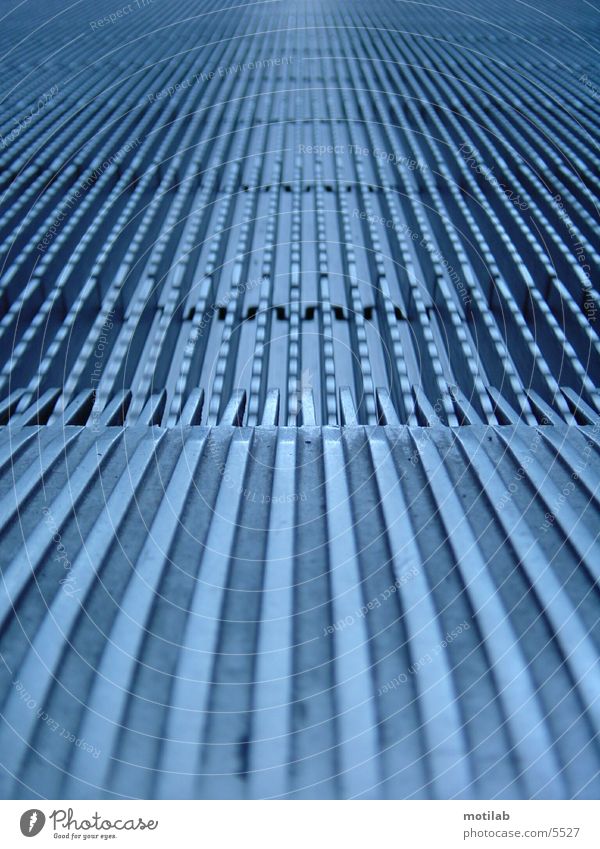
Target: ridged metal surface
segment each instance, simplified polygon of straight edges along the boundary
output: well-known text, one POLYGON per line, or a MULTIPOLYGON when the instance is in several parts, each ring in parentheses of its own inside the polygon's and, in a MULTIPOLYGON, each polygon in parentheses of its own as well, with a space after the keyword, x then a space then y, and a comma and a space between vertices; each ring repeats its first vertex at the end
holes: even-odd
POLYGON ((0 732, 4 794, 51 797, 271 797, 592 797, 600 793, 598 629, 598 498, 594 494, 600 466, 600 422, 584 428, 547 427, 377 428, 107 428, 97 435, 89 428, 26 428, 13 432, 12 460, 2 457, 2 592, 4 719, 0 732), (560 501, 575 474, 579 483, 560 501), (91 746, 74 745, 69 734, 91 746))
MULTIPOLYGON (((485 421, 494 421, 485 386, 491 382, 528 419, 530 411, 524 389, 531 387, 566 413, 558 385, 567 385, 594 405, 598 378, 597 294, 591 284, 600 270, 596 208, 598 161, 594 143, 598 99, 580 78, 596 64, 592 48, 575 40, 581 71, 563 66, 556 51, 565 26, 515 3, 508 33, 492 22, 471 15, 472 2, 438 13, 419 4, 260 3, 220 12, 222 4, 180 2, 138 8, 117 23, 91 28, 111 3, 84 4, 41 30, 33 54, 46 57, 55 29, 74 44, 48 61, 47 95, 26 127, 12 138, 7 129, 26 114, 41 81, 7 59, 14 83, 6 82, 1 243, 0 394, 24 386, 23 403, 59 384, 66 404, 79 392, 94 387, 101 406, 125 388, 133 391, 132 412, 139 414, 151 395, 167 390, 165 421, 173 421, 195 386, 205 388, 210 424, 219 418, 234 388, 248 392, 247 424, 254 425, 268 389, 281 391, 282 424, 294 424, 298 387, 313 387, 317 424, 337 423, 340 388, 349 386, 362 424, 376 424, 375 387, 387 386, 400 420, 408 423, 411 386, 419 384, 434 406, 448 381, 459 386, 485 421), (533 38, 524 40, 517 31, 527 24, 533 38)), ((569 6, 556 3, 559 22, 569 6)), ((19 35, 7 28, 5 45, 19 35)))
POLYGON ((590 4, 553 1, 542 5, 455 0, 442 4, 313 0, 251 3, 136 0, 118 17, 115 0, 69 5, 53 0, 16 6, 1 22, 0 199, 0 795, 22 797, 597 798, 600 791, 598 629, 600 420, 598 310, 598 109, 597 14, 590 4))

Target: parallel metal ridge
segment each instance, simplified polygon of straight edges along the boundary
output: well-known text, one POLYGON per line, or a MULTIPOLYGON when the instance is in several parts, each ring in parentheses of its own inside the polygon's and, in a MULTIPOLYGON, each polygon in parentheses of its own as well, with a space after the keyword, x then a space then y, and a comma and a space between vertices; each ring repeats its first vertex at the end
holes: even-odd
MULTIPOLYGON (((174 424, 195 387, 205 390, 207 422, 219 421, 235 388, 247 392, 246 424, 256 425, 269 390, 280 390, 282 424, 297 424, 298 395, 312 388, 316 424, 336 424, 341 417, 339 391, 347 387, 360 424, 377 423, 376 387, 386 387, 399 421, 409 423, 414 385, 450 425, 458 423, 446 396, 446 383, 458 386, 482 420, 497 423, 486 387, 493 384, 529 424, 536 417, 526 392, 530 387, 561 415, 570 414, 558 386, 567 385, 590 406, 598 407, 598 296, 592 284, 600 272, 596 203, 599 161, 595 145, 598 99, 588 81, 596 62, 593 49, 564 30, 564 3, 550 4, 556 15, 515 4, 504 28, 489 20, 493 4, 457 2, 455 11, 404 3, 259 2, 223 12, 223 3, 156 2, 100 27, 97 22, 113 8, 109 0, 62 13, 22 50, 21 62, 47 56, 52 43, 71 44, 46 62, 48 91, 39 99, 39 79, 8 58, 2 131, 0 221, 0 397, 23 387, 18 412, 53 386, 61 386, 59 410, 92 387, 100 407, 131 388, 131 415, 138 416, 153 395, 166 391, 162 424, 174 424), (580 67, 565 66, 560 57, 570 38, 580 67)), ((3 44, 8 49, 25 29, 26 13, 11 15, 3 44)), ((580 28, 594 30, 582 6, 580 28)))
POLYGON ((600 791, 598 629, 600 421, 593 426, 405 428, 157 428, 24 427, 11 433, 12 448, 3 452, 0 482, 3 533, 0 539, 3 711, 0 739, 2 795, 61 797, 562 797, 597 798, 600 791))
POLYGON ((600 792, 599 531, 600 434, 597 203, 600 70, 593 41, 599 25, 592 5, 553 0, 539 8, 513 0, 499 12, 496 0, 449 0, 443 3, 341 0, 134 0, 119 16, 115 0, 71 3, 22 3, 1 22, 0 167, 0 796, 62 798, 566 798, 597 798, 600 792))

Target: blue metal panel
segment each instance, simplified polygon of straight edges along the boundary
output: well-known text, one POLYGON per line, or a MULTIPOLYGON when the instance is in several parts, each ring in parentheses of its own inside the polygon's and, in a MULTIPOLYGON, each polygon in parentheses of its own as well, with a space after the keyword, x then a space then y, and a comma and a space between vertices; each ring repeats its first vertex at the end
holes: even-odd
POLYGON ((442 8, 415 3, 295 0, 246 4, 210 1, 50 3, 19 5, 3 19, 0 147, 0 795, 7 797, 596 798, 600 792, 598 630, 600 430, 598 307, 598 110, 600 71, 592 40, 599 27, 591 5, 552 0, 543 6, 452 0, 442 8))

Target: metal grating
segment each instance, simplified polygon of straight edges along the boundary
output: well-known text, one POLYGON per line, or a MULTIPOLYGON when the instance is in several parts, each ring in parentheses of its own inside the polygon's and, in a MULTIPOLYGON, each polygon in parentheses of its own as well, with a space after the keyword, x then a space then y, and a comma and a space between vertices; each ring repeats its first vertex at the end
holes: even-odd
POLYGON ((0 137, 0 796, 60 798, 533 798, 597 798, 600 791, 598 629, 600 426, 598 307, 597 141, 600 73, 592 39, 599 27, 591 5, 554 0, 539 8, 512 0, 499 11, 493 0, 451 0, 442 7, 413 2, 137 0, 120 16, 113 0, 68 5, 52 0, 15 7, 2 19, 0 137))
POLYGON ((330 428, 107 428, 98 436, 89 428, 22 428, 2 458, 0 554, 4 579, 0 599, 5 697, 0 742, 4 771, 0 786, 3 795, 58 797, 193 797, 596 797, 600 790, 598 746, 598 541, 599 421, 594 427, 330 428), (560 497, 576 473, 579 481, 567 500, 560 497), (73 746, 69 733, 86 744, 73 746))
MULTIPOLYGON (((194 388, 206 391, 206 423, 216 424, 236 389, 247 392, 246 424, 257 425, 269 390, 280 390, 282 424, 297 424, 298 393, 312 390, 316 424, 340 423, 339 390, 348 388, 361 424, 377 423, 376 388, 386 388, 400 422, 410 423, 415 386, 450 425, 458 423, 446 398, 446 383, 458 386, 484 422, 497 423, 485 386, 492 385, 531 424, 530 387, 568 419, 568 407, 557 387, 565 384, 592 406, 598 405, 597 293, 591 283, 600 271, 596 209, 598 161, 594 146, 597 97, 555 55, 561 26, 547 16, 539 20, 533 44, 483 21, 461 26, 471 2, 434 15, 417 4, 260 3, 223 15, 221 3, 180 3, 140 8, 123 21, 91 30, 106 4, 85 4, 57 19, 63 43, 76 34, 75 45, 49 62, 53 74, 29 124, 18 133, 40 81, 7 59, 6 127, 16 122, 15 139, 4 129, 0 218, 0 395, 24 387, 18 410, 55 385, 62 388, 59 410, 87 389, 96 390, 98 410, 124 390, 132 389, 131 415, 138 416, 152 396, 167 391, 161 423, 173 425, 194 388)), ((30 62, 44 56, 57 36, 52 25, 43 28, 30 62)), ((509 19, 524 25, 539 14, 522 7, 509 19)), ((594 62, 591 48, 577 47, 582 72, 594 62)), ((19 35, 7 28, 5 45, 19 35)))

